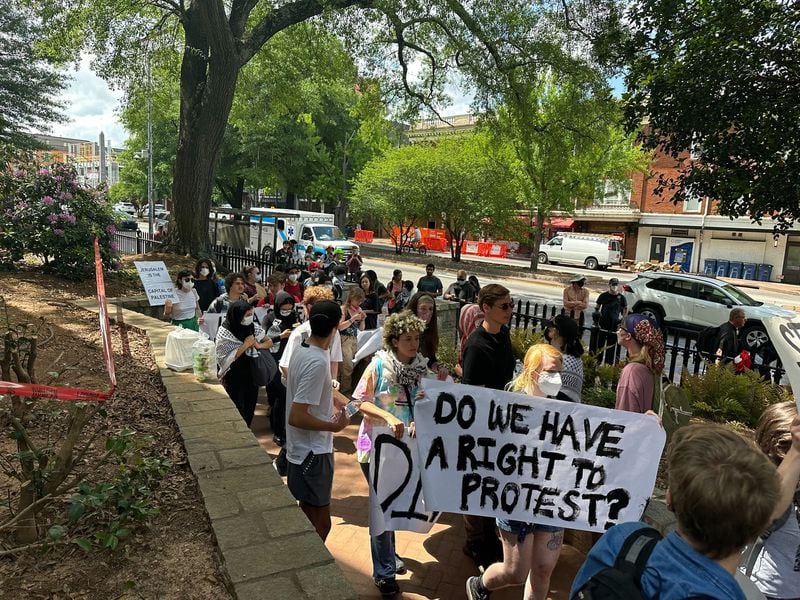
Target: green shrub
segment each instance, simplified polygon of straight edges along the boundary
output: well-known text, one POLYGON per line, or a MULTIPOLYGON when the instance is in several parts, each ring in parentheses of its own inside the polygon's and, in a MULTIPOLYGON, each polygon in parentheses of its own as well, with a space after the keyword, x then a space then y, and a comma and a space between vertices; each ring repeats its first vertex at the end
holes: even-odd
POLYGON ((452 373, 458 361, 458 352, 455 344, 448 339, 441 338, 440 340, 436 355, 437 361, 447 367, 451 374, 452 373))
POLYGON ((74 167, 64 164, 53 164, 49 168, 21 160, 17 164, 0 172, 0 261, 4 268, 12 268, 28 254, 37 256, 47 270, 68 279, 78 280, 93 276, 94 270, 94 237, 99 239, 101 256, 107 269, 118 265, 118 256, 112 237, 115 232, 113 211, 102 192, 90 189, 79 184, 74 167))
POLYGON ((543 332, 532 327, 525 328, 513 328, 511 331, 511 341, 514 354, 516 359, 523 360, 526 352, 533 345, 542 343, 546 343, 543 332))
POLYGON ((685 371, 682 375, 681 384, 692 403, 695 415, 718 421, 738 421, 750 427, 754 426, 767 406, 782 399, 786 394, 781 389, 762 379, 757 372, 751 370, 737 375, 731 365, 708 364, 705 374, 691 375, 685 371))
POLYGON ((584 387, 582 393, 582 403, 595 406, 607 408, 614 408, 616 401, 616 394, 615 390, 605 386, 592 386, 590 387, 584 387))

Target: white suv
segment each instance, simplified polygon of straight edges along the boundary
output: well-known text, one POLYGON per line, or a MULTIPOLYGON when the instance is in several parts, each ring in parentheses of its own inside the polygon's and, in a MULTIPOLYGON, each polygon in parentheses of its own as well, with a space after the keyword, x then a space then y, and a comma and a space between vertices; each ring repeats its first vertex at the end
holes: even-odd
POLYGON ((664 272, 644 272, 631 282, 623 285, 624 294, 631 311, 649 315, 660 324, 676 325, 696 329, 720 325, 729 320, 729 314, 732 307, 741 306, 745 311, 747 321, 743 330, 743 338, 748 349, 756 348, 769 340, 761 319, 772 316, 797 316, 793 311, 754 300, 735 286, 706 276, 664 272))

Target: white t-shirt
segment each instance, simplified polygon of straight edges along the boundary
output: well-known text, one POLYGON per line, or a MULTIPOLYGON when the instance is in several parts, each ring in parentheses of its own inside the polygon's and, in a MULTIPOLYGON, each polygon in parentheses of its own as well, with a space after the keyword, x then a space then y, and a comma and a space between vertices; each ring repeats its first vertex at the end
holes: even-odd
POLYGON ((310 451, 316 454, 333 453, 333 432, 305 430, 289 425, 289 417, 293 403, 310 405, 309 414, 323 421, 330 421, 333 417, 333 402, 330 371, 330 364, 328 352, 315 346, 300 346, 295 352, 287 379, 287 430, 286 444, 288 461, 294 464, 301 464, 310 451))
POLYGON ((184 320, 192 318, 195 314, 197 304, 199 301, 199 296, 196 290, 193 288, 187 291, 175 288, 176 294, 180 301, 172 304, 172 319, 177 320, 184 320))
POLYGON ((777 598, 793 598, 800 597, 800 570, 796 570, 796 564, 797 558, 800 553, 800 505, 792 503, 791 512, 783 525, 769 536, 764 542, 764 546, 755 563, 751 577, 759 589, 765 596, 777 598))
MULTIPOLYGON (((310 321, 306 321, 295 329, 291 334, 286 342, 286 346, 278 366, 288 369, 291 358, 294 352, 311 334, 310 321)), ((343 360, 341 345, 341 338, 339 332, 336 331, 328 351, 324 351, 329 355, 329 362, 342 362, 343 360)))

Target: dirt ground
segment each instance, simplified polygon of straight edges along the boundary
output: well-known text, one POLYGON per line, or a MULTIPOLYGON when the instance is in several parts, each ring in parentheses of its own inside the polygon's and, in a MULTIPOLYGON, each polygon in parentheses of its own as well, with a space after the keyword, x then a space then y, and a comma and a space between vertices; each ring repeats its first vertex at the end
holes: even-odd
MULTIPOLYGON (((145 335, 111 326, 118 388, 107 404, 107 417, 96 416, 94 423, 114 432, 126 428, 148 438, 147 451, 171 461, 172 467, 160 483, 152 502, 160 512, 134 529, 134 534, 114 551, 98 550, 86 553, 72 543, 0 557, 0 599, 209 598, 230 598, 220 568, 220 559, 194 476, 191 472, 145 335)), ((37 371, 40 383, 49 383, 49 372, 64 372, 58 383, 105 390, 110 385, 103 364, 97 316, 67 304, 70 299, 93 297, 94 281, 76 284, 32 272, 18 273, 0 273, 0 296, 4 296, 11 321, 45 319, 51 328, 41 330, 37 371)), ((41 441, 55 434, 64 419, 63 404, 53 401, 36 401, 34 437, 41 441)), ((101 437, 83 459, 91 481, 109 480, 114 466, 96 468, 91 462, 104 451, 101 437)), ((4 521, 18 491, 18 483, 0 474, 0 522, 4 521)), ((107 280, 108 297, 141 291, 138 280, 124 274, 107 280)), ((10 439, 9 403, 0 404, 0 422, 5 433, 0 440, 0 457, 16 450, 15 442, 10 439)), ((47 516, 54 522, 64 523, 68 497, 52 504, 47 516)), ((67 535, 85 535, 97 530, 89 521, 67 535)), ((0 531, 0 551, 14 544, 0 531)), ((0 305, 0 329, 6 330, 6 310, 0 305)))

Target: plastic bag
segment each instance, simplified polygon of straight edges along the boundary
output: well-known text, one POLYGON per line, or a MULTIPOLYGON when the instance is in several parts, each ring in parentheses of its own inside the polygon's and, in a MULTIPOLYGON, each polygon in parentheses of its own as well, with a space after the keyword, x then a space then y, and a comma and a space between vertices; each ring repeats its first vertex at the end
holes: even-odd
POLYGON ((182 371, 191 369, 193 365, 192 350, 193 344, 200 339, 200 333, 189 329, 179 327, 168 334, 165 349, 165 363, 168 368, 177 371, 182 371))
POLYGON ((200 338, 192 344, 192 364, 193 372, 198 381, 208 380, 216 377, 216 365, 215 346, 214 342, 209 339, 207 335, 202 332, 200 338))

